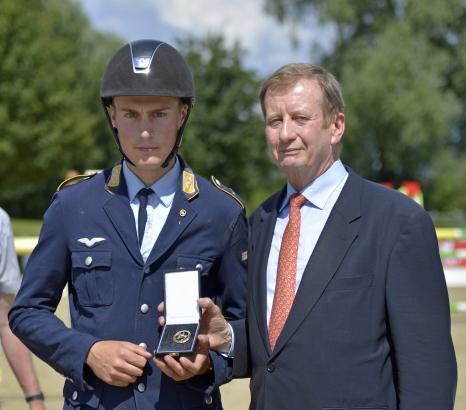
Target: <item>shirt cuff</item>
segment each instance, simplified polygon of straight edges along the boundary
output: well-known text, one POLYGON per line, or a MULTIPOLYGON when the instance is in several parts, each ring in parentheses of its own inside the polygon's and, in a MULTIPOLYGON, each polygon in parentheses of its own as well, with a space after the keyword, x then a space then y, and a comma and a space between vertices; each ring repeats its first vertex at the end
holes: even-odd
POLYGON ((234 354, 235 338, 233 329, 231 325, 227 322, 227 324, 230 330, 231 334, 231 339, 230 348, 228 352, 219 352, 223 357, 232 359, 233 357, 234 359, 234 354))

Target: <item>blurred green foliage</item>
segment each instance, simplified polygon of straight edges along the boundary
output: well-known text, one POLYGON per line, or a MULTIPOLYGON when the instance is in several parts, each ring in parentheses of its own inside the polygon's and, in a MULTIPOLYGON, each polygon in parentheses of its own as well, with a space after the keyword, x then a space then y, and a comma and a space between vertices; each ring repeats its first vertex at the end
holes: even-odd
POLYGON ((40 216, 47 205, 54 190, 69 168, 85 169, 91 167, 99 167, 108 162, 113 146, 104 122, 98 96, 99 84, 103 65, 118 41, 112 36, 99 33, 92 28, 78 6, 70 0, 31 0, 19 2, 14 0, 0 0, 0 159, 0 203, 14 216, 40 216))
MULTIPOLYGON (((29 0, 21 2, 13 0, 0 0, 0 158, 0 203, 14 217, 41 217, 48 205, 52 194, 69 169, 85 170, 107 168, 120 158, 104 116, 99 97, 100 80, 107 60, 125 41, 93 29, 77 3, 70 0, 29 0)), ((254 72, 244 68, 242 62, 244 51, 238 46, 227 47, 221 36, 209 36, 203 39, 187 38, 179 41, 178 46, 189 62, 195 76, 197 99, 185 136, 181 152, 195 171, 207 177, 214 175, 224 183, 233 187, 252 209, 282 182, 282 178, 268 159, 257 102, 258 81, 254 72)))
MULTIPOLYGON (((397 183, 408 178, 422 181, 427 209, 445 211, 466 209, 466 27, 466 4, 461 0, 450 0, 447 8, 441 0, 352 1, 348 0, 264 0, 268 11, 282 21, 292 23, 309 13, 317 13, 321 22, 332 26, 335 34, 332 52, 318 58, 341 81, 347 104, 347 127, 343 155, 344 161, 370 179, 397 183)), ((106 61, 124 41, 110 34, 100 32, 93 28, 77 3, 72 0, 0 0, 0 203, 12 216, 33 218, 42 216, 56 187, 69 169, 99 169, 113 164, 119 156, 100 104, 99 84, 106 61)), ((283 178, 269 159, 263 134, 263 125, 257 100, 259 81, 257 74, 243 66, 245 52, 239 45, 227 46, 221 36, 210 35, 204 38, 183 38, 176 43, 192 68, 196 82, 197 98, 180 152, 195 171, 207 177, 213 174, 240 194, 246 202, 250 211, 283 183, 283 178)))
POLYGON ((321 23, 332 27, 334 34, 333 50, 327 54, 321 50, 319 61, 334 73, 341 83, 347 106, 347 129, 344 141, 343 160, 366 177, 378 181, 390 181, 396 184, 403 180, 416 179, 422 182, 426 208, 444 211, 466 208, 466 51, 466 3, 462 0, 393 0, 371 1, 335 0, 265 0, 266 10, 282 22, 292 25, 310 13, 318 14, 321 23))
POLYGON ((263 123, 258 102, 259 82, 254 72, 243 67, 242 59, 244 52, 237 44, 230 48, 226 47, 221 36, 212 35, 202 39, 189 38, 178 41, 178 48, 186 58, 193 71, 196 89, 196 100, 180 152, 194 170, 206 177, 213 175, 226 185, 231 187, 242 196, 246 203, 248 212, 254 210, 264 199, 278 188, 284 181, 269 157, 264 136, 263 123))

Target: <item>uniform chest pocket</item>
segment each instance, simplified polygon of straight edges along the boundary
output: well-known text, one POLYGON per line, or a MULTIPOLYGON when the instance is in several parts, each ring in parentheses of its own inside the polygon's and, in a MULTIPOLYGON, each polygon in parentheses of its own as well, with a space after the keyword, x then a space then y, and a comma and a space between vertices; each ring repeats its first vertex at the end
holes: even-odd
POLYGON ((83 306, 91 306, 95 307, 111 305, 113 303, 114 289, 113 276, 111 270, 111 250, 104 250, 100 251, 73 251, 71 256, 72 262, 72 282, 77 294, 78 302, 83 306))
POLYGON ((214 259, 206 257, 193 255, 179 255, 177 258, 177 267, 185 269, 199 269, 201 277, 203 276, 207 276, 213 265, 214 259))

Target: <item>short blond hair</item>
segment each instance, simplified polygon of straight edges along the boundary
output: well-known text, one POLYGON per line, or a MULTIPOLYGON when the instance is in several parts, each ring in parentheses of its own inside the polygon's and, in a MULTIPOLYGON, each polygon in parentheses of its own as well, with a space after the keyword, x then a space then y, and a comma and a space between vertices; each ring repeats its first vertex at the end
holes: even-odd
POLYGON ((334 117, 339 113, 344 113, 345 106, 340 84, 331 73, 319 65, 306 63, 291 63, 282 67, 266 78, 262 84, 259 95, 262 112, 265 118, 265 98, 268 90, 274 91, 278 89, 287 88, 295 84, 302 79, 312 79, 317 81, 322 91, 323 98, 322 105, 325 126, 329 126, 334 117))

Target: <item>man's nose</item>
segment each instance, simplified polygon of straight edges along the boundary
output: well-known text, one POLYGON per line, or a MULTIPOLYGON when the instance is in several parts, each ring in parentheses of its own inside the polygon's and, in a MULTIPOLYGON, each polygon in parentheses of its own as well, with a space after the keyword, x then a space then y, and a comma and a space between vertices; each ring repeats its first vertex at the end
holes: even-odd
POLYGON ((280 129, 279 136, 280 141, 285 142, 287 142, 294 139, 295 137, 295 131, 292 122, 288 119, 284 119, 282 123, 282 125, 280 129))
POLYGON ((142 129, 141 132, 141 137, 143 138, 147 138, 151 137, 151 133, 152 134, 150 130, 146 129, 142 129))
POLYGON ((152 136, 153 134, 153 124, 148 120, 143 120, 140 125, 140 134, 142 138, 148 138, 152 136))

